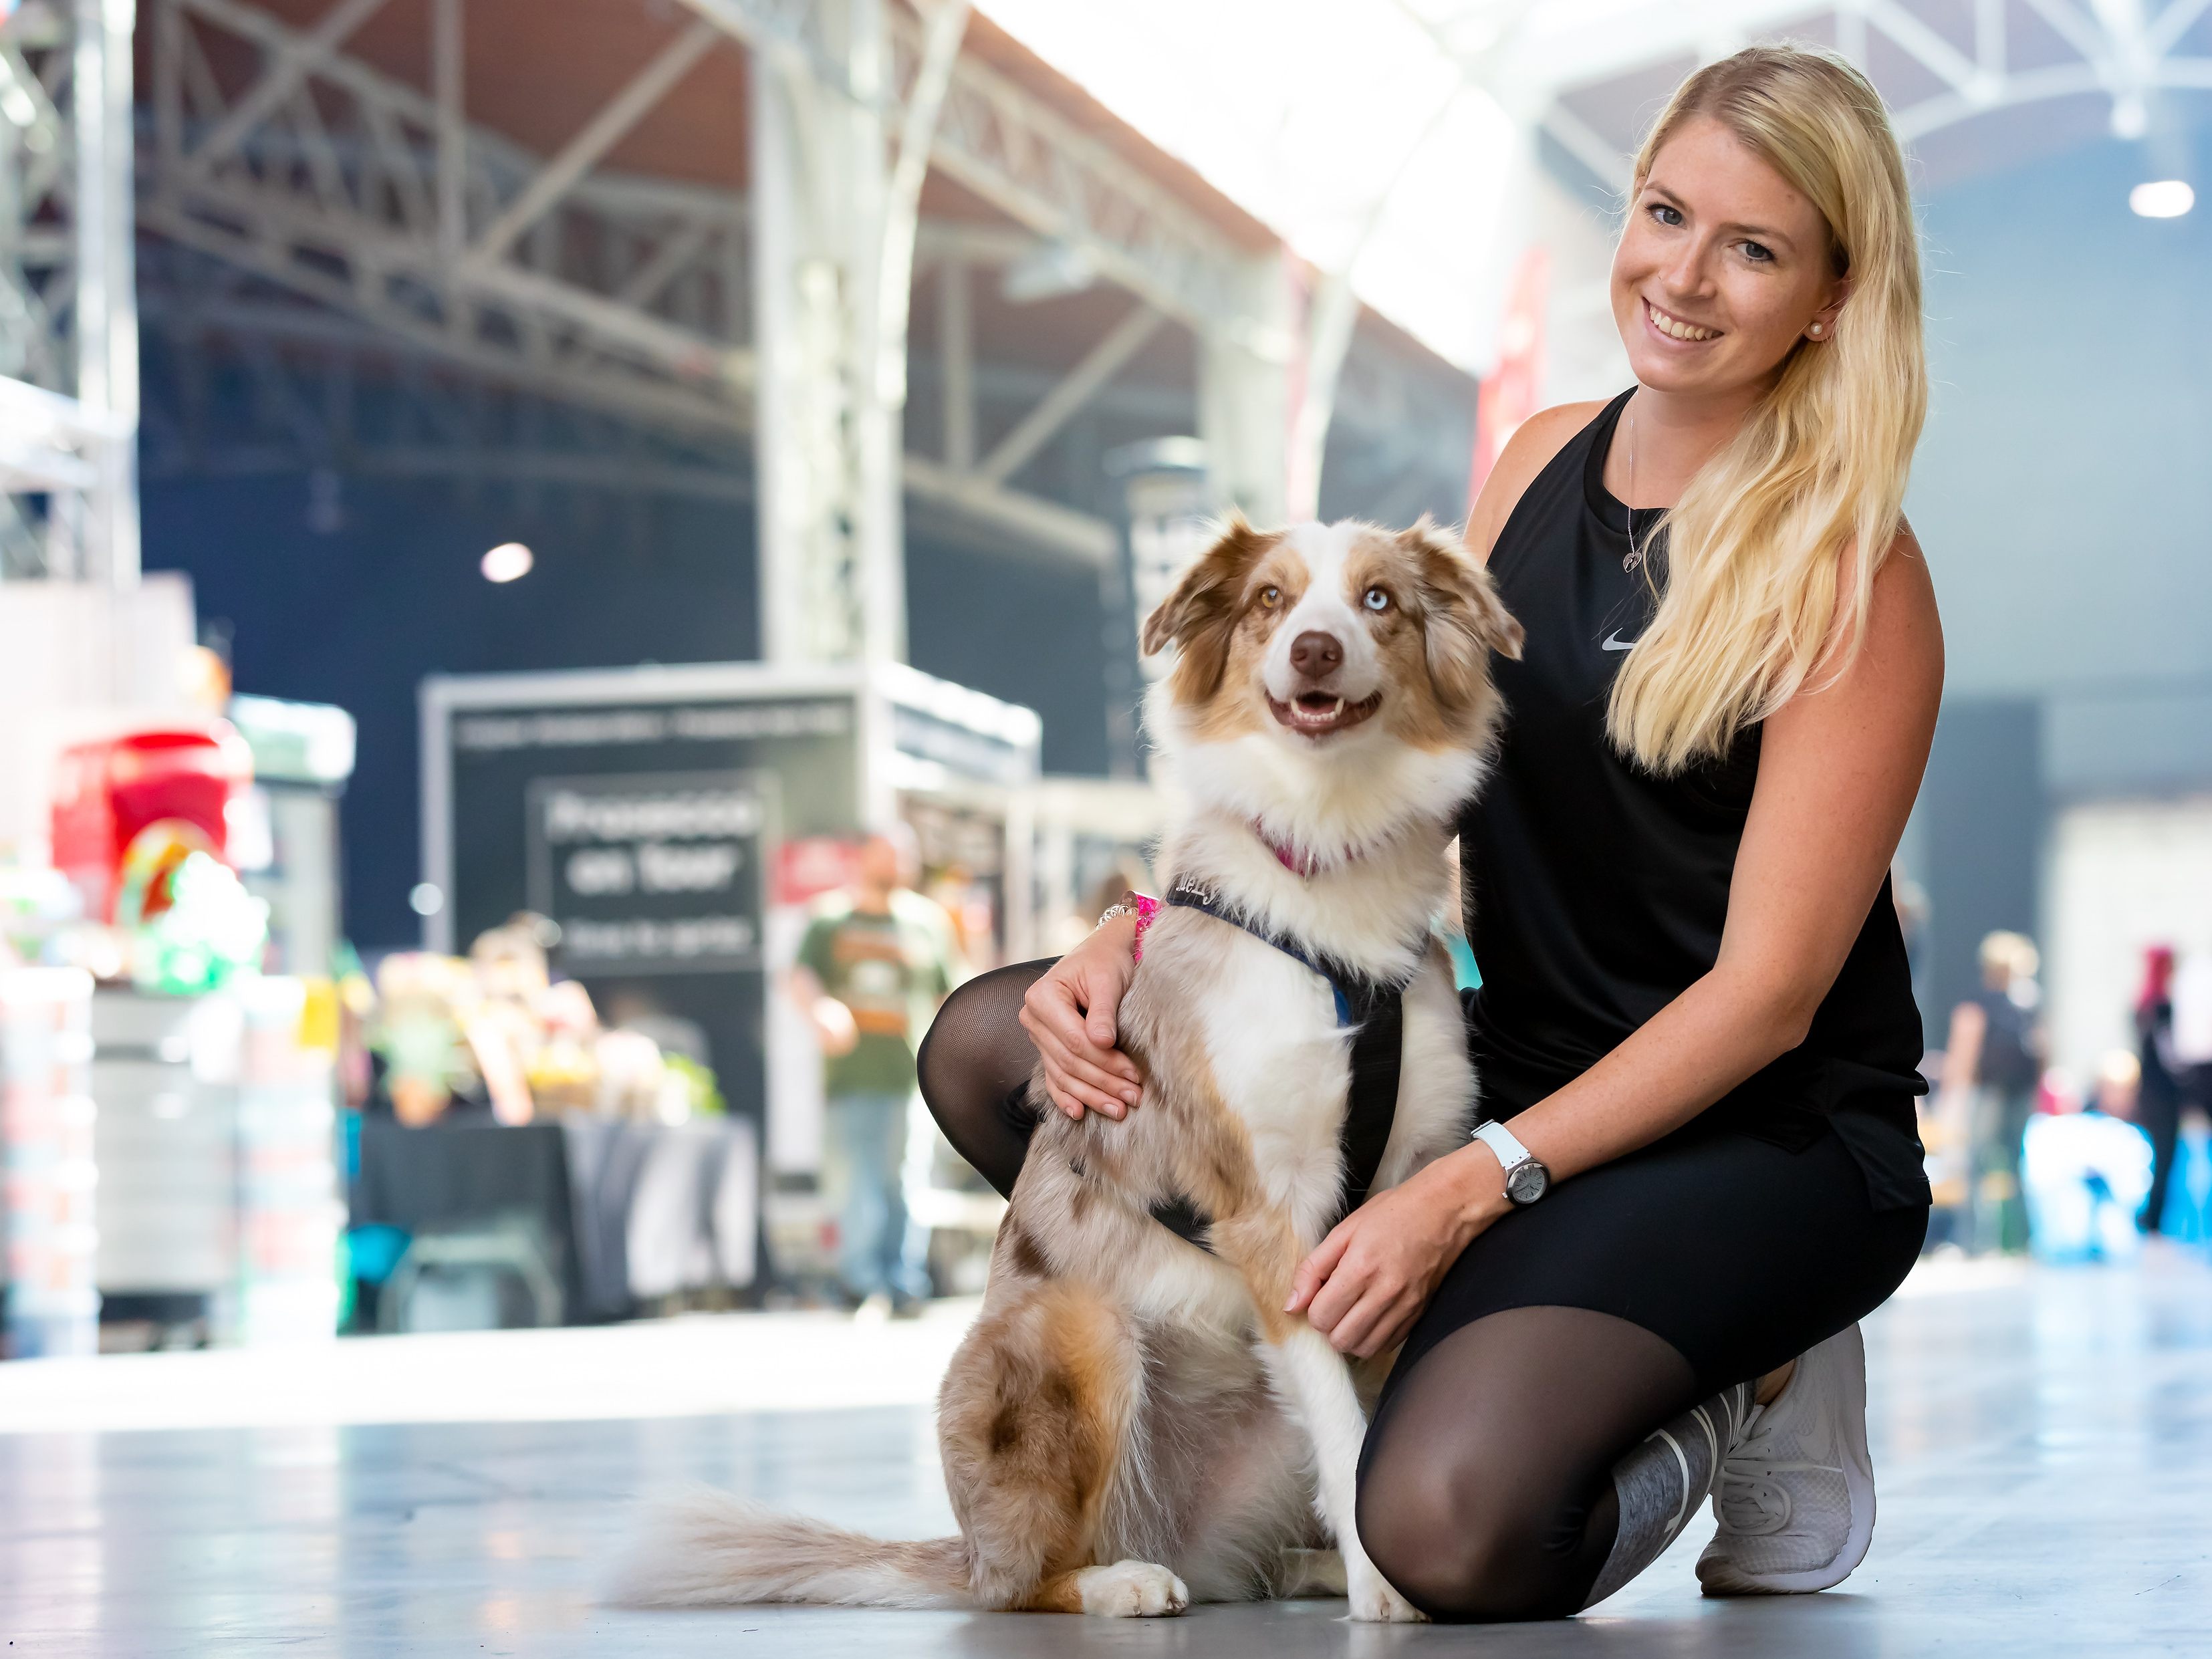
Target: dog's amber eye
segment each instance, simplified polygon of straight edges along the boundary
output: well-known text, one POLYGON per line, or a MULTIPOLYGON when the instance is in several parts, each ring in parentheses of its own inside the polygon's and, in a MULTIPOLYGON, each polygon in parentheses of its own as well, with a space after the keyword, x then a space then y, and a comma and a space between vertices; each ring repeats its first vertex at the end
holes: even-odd
POLYGON ((1386 590, 1379 586, 1370 586, 1364 594, 1364 605, 1370 611, 1378 613, 1388 610, 1391 603, 1390 596, 1386 590))
POLYGON ((1279 587, 1269 586, 1260 590, 1258 601, 1262 609, 1273 610, 1279 604, 1281 597, 1279 587))

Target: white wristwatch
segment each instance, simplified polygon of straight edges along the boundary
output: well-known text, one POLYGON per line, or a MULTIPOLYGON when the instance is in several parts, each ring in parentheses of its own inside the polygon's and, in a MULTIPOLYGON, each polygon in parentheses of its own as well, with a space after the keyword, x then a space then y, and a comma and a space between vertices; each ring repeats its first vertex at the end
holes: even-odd
POLYGON ((1494 1121, 1483 1122, 1473 1131, 1471 1139, 1482 1142, 1492 1151, 1504 1171, 1506 1196, 1516 1206, 1524 1206, 1534 1204, 1547 1193, 1550 1180, 1549 1171, 1504 1124, 1494 1121))

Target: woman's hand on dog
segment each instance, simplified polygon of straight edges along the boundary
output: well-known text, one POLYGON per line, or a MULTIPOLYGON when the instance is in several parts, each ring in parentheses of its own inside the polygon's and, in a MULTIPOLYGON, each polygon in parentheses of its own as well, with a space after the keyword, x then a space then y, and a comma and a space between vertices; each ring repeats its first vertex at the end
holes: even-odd
POLYGON ((1512 1207, 1504 1193, 1502 1170, 1488 1149, 1476 1145, 1441 1158, 1400 1185, 1375 1195, 1333 1230, 1297 1270, 1286 1312, 1303 1312, 1338 1352, 1365 1359, 1401 1344, 1448 1267, 1473 1239, 1512 1207))
POLYGON ((1019 1017, 1042 1059, 1046 1087, 1054 1103, 1071 1119, 1080 1119, 1087 1109, 1118 1121, 1139 1099, 1143 1079, 1136 1064, 1117 1048, 1117 1008, 1132 977, 1135 918, 1126 915, 1102 927, 1030 986, 1019 1017))

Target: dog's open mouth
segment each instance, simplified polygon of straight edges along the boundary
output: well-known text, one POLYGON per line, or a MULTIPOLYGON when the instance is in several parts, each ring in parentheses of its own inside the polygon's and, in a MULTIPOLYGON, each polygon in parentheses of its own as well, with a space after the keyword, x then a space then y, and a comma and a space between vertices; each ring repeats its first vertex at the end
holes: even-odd
POLYGON ((1304 735, 1324 735, 1359 724, 1374 714, 1382 700, 1380 690, 1355 703, 1336 695, 1320 691, 1304 692, 1287 702, 1267 697, 1270 711, 1281 726, 1304 735))

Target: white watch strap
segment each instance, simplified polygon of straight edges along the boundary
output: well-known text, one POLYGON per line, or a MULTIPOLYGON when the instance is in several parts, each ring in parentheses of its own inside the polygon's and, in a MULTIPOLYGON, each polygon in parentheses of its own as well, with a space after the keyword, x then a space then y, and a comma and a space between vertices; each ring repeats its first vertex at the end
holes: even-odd
POLYGON ((1519 1164, 1531 1160, 1532 1155, 1504 1123, 1492 1121, 1485 1122, 1474 1130, 1472 1138, 1488 1146, 1498 1159, 1504 1170, 1509 1174, 1519 1164))

